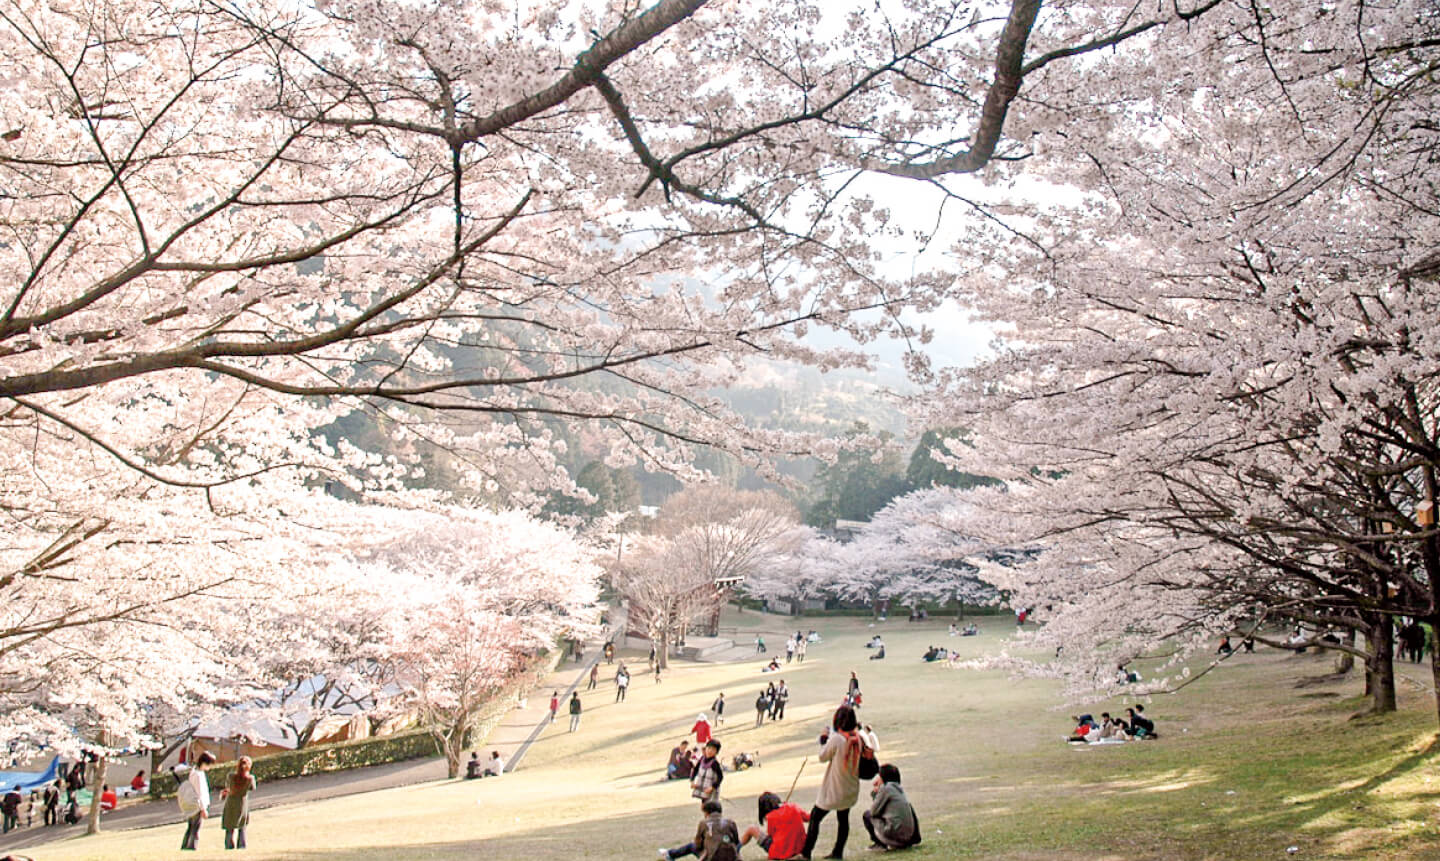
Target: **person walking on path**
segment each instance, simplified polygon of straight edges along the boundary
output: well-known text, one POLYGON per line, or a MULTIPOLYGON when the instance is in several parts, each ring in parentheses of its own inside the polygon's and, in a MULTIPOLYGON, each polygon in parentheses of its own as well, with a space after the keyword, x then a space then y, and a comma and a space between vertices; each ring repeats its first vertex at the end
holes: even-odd
POLYGON ((805 659, 807 648, 807 642, 803 637, 796 642, 796 658, 798 663, 803 663, 805 659))
POLYGON ((627 693, 630 676, 622 663, 615 677, 616 691, 615 703, 624 702, 627 693))
POLYGON ((756 634, 755 640, 756 654, 763 653, 767 651, 762 634, 756 634))
POLYGON ((599 663, 592 665, 587 686, 587 690, 592 690, 597 687, 598 681, 599 663))
POLYGON ((858 721, 853 710, 845 705, 836 710, 832 722, 832 730, 821 737, 820 761, 828 764, 813 807, 802 857, 810 859, 817 841, 821 824, 828 813, 835 811, 837 818, 836 843, 827 858, 842 859, 849 832, 849 812, 859 798, 859 765, 862 749, 862 743, 857 733, 858 721))
POLYGON ((572 693, 569 707, 570 723, 569 732, 575 732, 578 728, 580 724, 582 709, 582 705, 578 693, 572 693))
POLYGON ((796 642, 792 639, 787 639, 785 647, 786 651, 786 663, 792 663, 791 662, 795 655, 796 647, 796 642))
POLYGON ((715 714, 715 720, 716 726, 723 724, 723 713, 725 704, 724 699, 724 693, 720 692, 715 700, 712 704, 712 710, 715 714))
POLYGON ((853 670, 850 674, 847 691, 848 695, 853 698, 860 690, 860 685, 856 674, 853 670))
POLYGON ((607 664, 613 663, 615 651, 615 648, 613 642, 606 642, 603 649, 604 658, 607 664))
POLYGON ((654 667, 654 680, 657 685, 662 681, 662 675, 661 677, 662 670, 661 666, 657 662, 654 667))
POLYGON ((224 804, 222 816, 222 827, 225 833, 224 844, 226 849, 246 849, 246 835, 245 831, 249 821, 249 795, 256 787, 256 779, 251 772, 252 760, 247 756, 243 756, 237 761, 235 770, 221 793, 224 804))
MULTIPOLYGON (((208 817, 208 807, 210 802, 208 782, 205 772, 216 760, 213 754, 208 751, 203 751, 180 783, 177 792, 177 801, 187 824, 181 847, 182 851, 195 851, 198 847, 198 837, 202 821, 208 817)), ((177 779, 181 776, 176 772, 177 779)))
POLYGON ((549 720, 552 724, 555 722, 559 706, 558 691, 552 693, 549 705, 549 720))
POLYGON ((755 727, 760 727, 763 723, 770 706, 770 700, 766 691, 762 690, 755 701, 756 715, 755 727))

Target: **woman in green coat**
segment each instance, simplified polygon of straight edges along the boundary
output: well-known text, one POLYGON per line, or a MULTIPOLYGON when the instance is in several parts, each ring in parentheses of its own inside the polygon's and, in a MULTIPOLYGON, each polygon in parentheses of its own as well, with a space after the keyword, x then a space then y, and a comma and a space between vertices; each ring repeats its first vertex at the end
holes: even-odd
POLYGON ((250 757, 242 756, 238 761, 235 769, 222 793, 224 804, 222 823, 225 835, 225 849, 246 849, 246 839, 245 830, 248 825, 249 815, 248 795, 256 788, 256 780, 251 772, 252 762, 250 757))

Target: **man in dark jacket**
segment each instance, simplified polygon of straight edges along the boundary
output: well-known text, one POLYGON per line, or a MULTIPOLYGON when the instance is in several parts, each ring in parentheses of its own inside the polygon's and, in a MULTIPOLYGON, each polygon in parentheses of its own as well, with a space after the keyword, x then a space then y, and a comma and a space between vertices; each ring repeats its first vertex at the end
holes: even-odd
POLYGON ((3 811, 3 831, 6 833, 19 826, 19 810, 23 800, 18 783, 0 799, 0 811, 3 811))
POLYGON ((569 731, 573 732, 577 730, 580 723, 582 711, 582 705, 577 693, 572 692, 572 696, 569 705, 570 724, 569 731))

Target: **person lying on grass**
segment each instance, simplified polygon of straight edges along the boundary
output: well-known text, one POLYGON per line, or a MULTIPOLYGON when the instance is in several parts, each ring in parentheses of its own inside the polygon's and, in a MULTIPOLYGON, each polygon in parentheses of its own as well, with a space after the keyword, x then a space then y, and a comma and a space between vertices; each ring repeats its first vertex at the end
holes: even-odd
POLYGON ((789 859, 801 853, 804 847, 806 832, 805 824, 810 820, 810 814, 795 804, 783 802, 776 793, 766 792, 760 796, 758 803, 759 826, 750 826, 741 834, 740 847, 754 841, 767 852, 767 859, 789 859))

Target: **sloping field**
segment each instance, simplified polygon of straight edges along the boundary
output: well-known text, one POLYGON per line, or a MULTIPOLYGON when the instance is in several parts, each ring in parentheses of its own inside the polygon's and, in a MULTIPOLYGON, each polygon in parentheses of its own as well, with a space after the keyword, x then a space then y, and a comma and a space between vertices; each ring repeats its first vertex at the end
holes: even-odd
MULTIPOLYGON (((638 672, 627 702, 616 704, 608 681, 589 696, 581 731, 569 735, 564 716, 529 753, 522 770, 498 780, 444 782, 260 811, 253 820, 246 857, 257 859, 653 859, 656 847, 688 841, 699 814, 685 784, 661 779, 666 755, 720 690, 728 696, 723 755, 759 750, 762 767, 726 776, 727 811, 743 825, 755 820, 755 798, 764 789, 785 793, 808 755, 793 798, 808 808, 823 770, 814 759, 816 737, 843 694, 850 670, 858 673, 866 701, 861 717, 879 733, 881 759, 899 765, 924 827, 924 844, 906 858, 1075 859, 1440 858, 1440 776, 1429 748, 1437 727, 1424 669, 1402 664, 1401 712, 1381 719, 1348 720, 1360 706, 1361 678, 1297 689, 1294 682, 1329 671, 1330 658, 1265 651, 1238 656, 1174 696, 1158 697, 1146 706, 1163 735, 1159 741, 1086 749, 1063 744, 1070 714, 1050 683, 920 662, 927 644, 956 647, 971 655, 997 648, 1014 627, 1001 617, 982 621, 982 637, 949 638, 944 620, 915 625, 893 621, 872 630, 859 620, 798 620, 821 631, 826 642, 811 647, 806 663, 782 667, 793 694, 786 721, 753 727, 755 693, 775 676, 759 673, 760 662, 677 666, 659 686, 638 672), (863 644, 873 630, 883 632, 889 659, 869 662, 863 644)), ((35 848, 36 859, 148 859, 179 856, 180 825, 82 838, 35 848)), ((764 629, 772 653, 792 620, 748 614, 737 619, 743 630, 764 629)), ((222 856, 218 816, 203 829, 200 858, 222 856)), ((857 809, 847 857, 867 856, 857 809)), ((830 850, 834 817, 826 823, 816 855, 830 850)), ((1084 709, 1114 711, 1126 703, 1110 700, 1084 709)))

